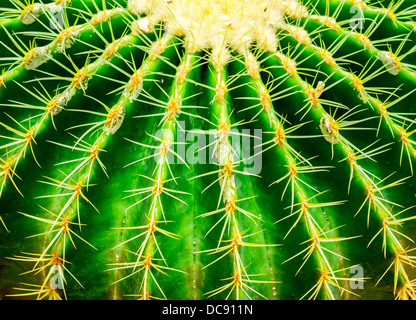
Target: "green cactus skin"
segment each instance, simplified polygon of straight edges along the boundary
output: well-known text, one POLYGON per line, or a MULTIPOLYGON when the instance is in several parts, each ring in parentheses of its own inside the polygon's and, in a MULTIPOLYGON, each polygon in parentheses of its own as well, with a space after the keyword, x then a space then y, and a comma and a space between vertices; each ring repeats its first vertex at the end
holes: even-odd
POLYGON ((373 2, 357 0, 214 1, 68 0, 37 2, 30 0, 6 0, 0 6, 0 299, 416 299, 415 269, 416 143, 413 139, 416 115, 416 7, 411 0, 373 2), (248 170, 260 164, 260 172, 248 170))

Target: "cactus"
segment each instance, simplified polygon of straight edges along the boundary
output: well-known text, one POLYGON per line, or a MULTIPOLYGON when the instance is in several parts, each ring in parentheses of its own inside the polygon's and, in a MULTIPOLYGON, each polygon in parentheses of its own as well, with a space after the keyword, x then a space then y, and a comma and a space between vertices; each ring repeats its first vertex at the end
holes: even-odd
POLYGON ((415 177, 416 143, 414 139, 416 112, 416 7, 411 0, 369 2, 360 0, 206 0, 56 0, 5 0, 0 5, 0 299, 416 299, 415 251, 415 177))

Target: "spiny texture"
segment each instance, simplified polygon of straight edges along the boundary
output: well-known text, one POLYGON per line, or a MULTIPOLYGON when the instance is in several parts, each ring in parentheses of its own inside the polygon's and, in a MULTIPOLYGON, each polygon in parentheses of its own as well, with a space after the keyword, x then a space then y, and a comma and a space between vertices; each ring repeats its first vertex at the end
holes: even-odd
POLYGON ((414 166, 416 155, 414 135, 416 112, 416 7, 412 1, 272 0, 117 0, 58 0, 50 3, 31 0, 7 0, 0 4, 0 299, 416 299, 415 269, 416 209, 414 166))

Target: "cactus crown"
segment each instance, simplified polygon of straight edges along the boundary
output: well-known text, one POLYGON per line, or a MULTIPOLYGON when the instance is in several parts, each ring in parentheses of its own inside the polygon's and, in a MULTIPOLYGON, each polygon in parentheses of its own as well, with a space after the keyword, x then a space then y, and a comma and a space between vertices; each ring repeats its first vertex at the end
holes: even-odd
POLYGON ((74 0, 40 1, 7 0, 0 5, 0 204, 0 298, 163 299, 328 299, 380 298, 415 299, 415 198, 413 166, 416 158, 415 142, 416 40, 415 5, 409 0, 391 1, 289 0, 74 0))

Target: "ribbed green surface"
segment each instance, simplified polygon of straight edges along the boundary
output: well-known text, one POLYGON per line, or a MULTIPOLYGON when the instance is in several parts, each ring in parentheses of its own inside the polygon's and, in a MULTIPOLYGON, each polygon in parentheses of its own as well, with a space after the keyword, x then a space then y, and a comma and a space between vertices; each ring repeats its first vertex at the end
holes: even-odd
POLYGON ((0 299, 330 299, 412 299, 416 297, 414 281, 415 197, 415 156, 413 133, 416 108, 415 33, 414 5, 410 0, 390 4, 390 0, 371 5, 361 1, 300 1, 308 10, 302 17, 288 10, 284 12, 285 25, 276 31, 277 49, 265 53, 263 44, 253 44, 248 52, 229 49, 230 59, 222 65, 210 49, 194 50, 185 37, 169 34, 162 22, 152 30, 138 29, 137 19, 145 18, 129 11, 128 1, 72 1, 61 7, 65 24, 58 29, 49 26, 54 14, 46 10, 27 25, 21 15, 26 5, 14 0, 0 4, 0 59, 0 175, 0 299), (31 69, 30 44, 39 50, 49 50, 44 62, 31 69), (352 30, 350 24, 357 9, 363 11, 364 30, 352 30), (397 73, 382 61, 389 50, 398 57, 399 68, 397 73), (53 269, 57 267, 63 273, 64 287, 55 288, 53 269), (63 46, 60 40, 74 25, 81 31, 63 46), (107 18, 97 23, 97 19, 107 13, 107 18))

